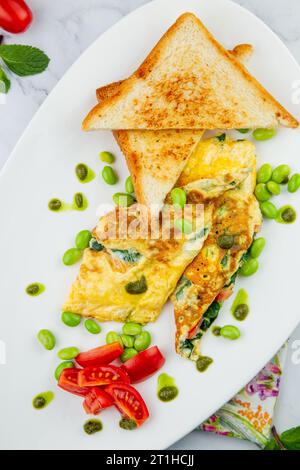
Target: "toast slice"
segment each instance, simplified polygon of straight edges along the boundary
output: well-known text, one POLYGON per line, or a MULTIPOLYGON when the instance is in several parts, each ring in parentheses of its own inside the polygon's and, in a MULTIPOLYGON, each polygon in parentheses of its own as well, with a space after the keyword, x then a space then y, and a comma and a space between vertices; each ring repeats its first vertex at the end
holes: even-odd
MULTIPOLYGON (((131 174, 135 189, 136 196, 139 203, 144 204, 149 207, 152 203, 155 213, 155 208, 160 208, 164 201, 166 196, 171 190, 180 176, 186 164, 203 135, 203 131, 176 130, 154 131, 134 130, 130 131, 122 130, 112 132, 122 152, 125 156, 129 170, 131 174)), ((118 93, 123 82, 122 80, 97 89, 96 94, 98 101, 106 100, 118 93)), ((246 44, 242 44, 235 47, 231 52, 238 59, 245 62, 251 55, 253 51, 253 46, 246 44)))
POLYGON ((221 46, 196 16, 190 13, 185 13, 171 26, 136 72, 121 84, 117 93, 93 108, 83 122, 83 130, 112 129, 147 129, 151 130, 164 129, 224 129, 247 128, 273 128, 279 125, 295 128, 300 124, 282 105, 278 103, 232 54, 221 46))

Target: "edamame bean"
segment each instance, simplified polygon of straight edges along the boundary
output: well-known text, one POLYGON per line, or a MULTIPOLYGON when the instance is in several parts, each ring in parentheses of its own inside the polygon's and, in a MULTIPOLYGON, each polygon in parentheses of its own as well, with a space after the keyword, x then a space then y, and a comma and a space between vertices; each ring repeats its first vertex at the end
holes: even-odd
POLYGON ((88 230, 81 230, 76 236, 75 243, 76 247, 80 250, 84 250, 85 248, 89 247, 89 243, 92 237, 91 232, 88 230))
POLYGON ((272 173, 272 167, 270 164, 266 163, 260 167, 260 168, 257 174, 257 183, 266 183, 271 179, 272 173))
POLYGON ((143 331, 140 335, 136 336, 134 343, 134 348, 138 351, 142 351, 146 349, 150 346, 151 342, 151 336, 149 332, 147 331, 143 331))
POLYGON ((43 345, 46 350, 50 350, 54 349, 56 342, 56 341, 55 337, 51 331, 46 329, 43 329, 39 331, 37 336, 39 341, 43 345))
POLYGON ((281 184, 285 182, 286 178, 288 178, 290 174, 291 170, 289 166, 285 164, 281 164, 283 165, 280 165, 273 170, 272 177, 272 181, 277 182, 275 183, 281 184))
POLYGON ((258 258, 261 254, 265 246, 266 242, 265 238, 261 237, 256 239, 255 239, 252 244, 250 250, 250 254, 252 258, 258 258))
POLYGON ((278 213, 278 211, 276 207, 273 203, 269 201, 265 201, 260 204, 260 208, 262 213, 266 218, 270 219, 274 219, 277 217, 278 213))
POLYGON ((130 359, 136 355, 138 354, 137 350, 133 348, 125 348, 124 351, 120 357, 120 358, 123 363, 130 359))
POLYGON ((225 249, 231 249, 234 244, 234 238, 232 235, 228 235, 225 234, 221 235, 220 235, 217 240, 217 244, 218 244, 220 248, 225 249))
POLYGON ((135 203, 136 201, 134 197, 130 194, 124 193, 115 193, 113 196, 113 200, 116 205, 122 207, 128 207, 135 203))
POLYGON ((103 151, 99 153, 99 156, 102 161, 110 164, 114 163, 115 159, 114 155, 110 152, 106 151, 103 151))
POLYGON ((101 328, 98 323, 97 323, 92 319, 87 319, 84 324, 87 331, 92 334, 98 334, 101 332, 101 328))
POLYGON ((286 205, 279 209, 277 218, 276 219, 277 222, 284 224, 289 224, 294 223, 297 217, 297 214, 294 208, 291 206, 286 205))
POLYGON ((253 134, 253 138, 258 141, 264 141, 268 140, 272 138, 276 135, 276 130, 274 129, 266 129, 260 128, 255 130, 254 129, 252 136, 253 134))
POLYGON ((112 167, 108 166, 105 166, 102 171, 102 175, 103 179, 107 184, 112 185, 116 184, 118 180, 118 178, 115 172, 112 167))
POLYGON ((296 173, 290 179, 288 183, 288 191, 291 193, 295 193, 300 187, 300 174, 296 173))
POLYGON ((64 311, 63 313, 62 311, 61 319, 64 324, 70 327, 74 327, 78 326, 81 322, 81 315, 72 312, 64 311))
POLYGON ((64 348, 59 351, 58 354, 57 354, 60 359, 64 360, 68 360, 76 358, 76 357, 79 353, 79 349, 75 347, 67 347, 69 348, 64 348))
POLYGON ((123 333, 127 335, 134 336, 138 335, 142 333, 142 327, 140 324, 132 322, 127 322, 129 323, 125 323, 122 328, 123 333))
POLYGON ((128 176, 125 182, 125 188, 126 192, 130 194, 134 193, 134 187, 131 176, 128 176))
POLYGON ((193 229, 191 223, 188 221, 184 219, 176 219, 174 223, 174 227, 182 233, 186 234, 187 235, 191 234, 193 229))
POLYGON ((123 347, 123 343, 121 337, 116 332, 112 331, 111 331, 107 333, 106 338, 106 342, 107 344, 111 344, 117 342, 119 342, 122 347, 123 347))
POLYGON ((121 334, 120 336, 124 347, 129 348, 133 348, 134 346, 134 337, 129 335, 121 334))
POLYGON ((64 254, 62 259, 63 263, 67 266, 73 265, 79 261, 81 257, 82 253, 82 251, 77 248, 70 248, 72 249, 68 249, 64 254))
POLYGON ((278 183, 277 183, 273 181, 269 181, 266 185, 267 189, 271 194, 275 195, 279 195, 281 193, 281 189, 278 183))
POLYGON ((74 367, 74 363, 71 361, 65 361, 61 363, 60 363, 55 370, 54 375, 57 381, 58 381, 63 370, 68 368, 72 368, 74 367))
POLYGON ((220 335, 223 337, 227 339, 234 340, 238 339, 240 336, 240 330, 236 327, 232 325, 227 325, 223 327, 222 327, 220 331, 220 335))
POLYGON ((255 258, 251 258, 244 262, 239 271, 239 273, 243 276, 247 277, 252 275, 256 273, 259 267, 259 263, 257 259, 255 258))
POLYGON ((174 188, 171 192, 171 198, 174 204, 174 205, 178 205, 179 207, 183 208, 186 203, 187 198, 186 193, 183 189, 179 188, 174 188))
POLYGON ((268 201, 271 197, 271 195, 267 189, 266 184, 264 183, 260 183, 256 185, 255 191, 255 195, 258 201, 265 202, 263 201, 268 201))

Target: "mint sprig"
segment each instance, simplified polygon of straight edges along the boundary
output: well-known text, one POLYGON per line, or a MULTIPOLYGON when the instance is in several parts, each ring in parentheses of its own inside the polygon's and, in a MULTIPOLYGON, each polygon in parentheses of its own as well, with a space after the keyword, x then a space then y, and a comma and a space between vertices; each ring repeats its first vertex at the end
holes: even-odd
POLYGON ((26 76, 38 74, 42 72, 46 69, 48 65, 50 60, 46 54, 42 51, 35 47, 24 45, 20 45, 10 44, 8 45, 0 45, 0 56, 5 64, 11 71, 20 76, 26 76))
POLYGON ((8 93, 9 89, 10 89, 11 83, 9 79, 6 74, 2 68, 0 68, 0 93, 8 93))
POLYGON ((279 436, 274 426, 272 429, 272 433, 273 437, 268 443, 265 448, 265 450, 300 450, 300 426, 289 429, 284 432, 279 436))

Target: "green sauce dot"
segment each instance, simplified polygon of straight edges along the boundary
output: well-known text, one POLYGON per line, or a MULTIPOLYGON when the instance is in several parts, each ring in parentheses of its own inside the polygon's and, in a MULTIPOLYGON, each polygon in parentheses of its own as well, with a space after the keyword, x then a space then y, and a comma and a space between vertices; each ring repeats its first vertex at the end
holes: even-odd
POLYGON ((128 430, 132 430, 136 428, 137 426, 136 422, 132 419, 122 418, 119 422, 119 426, 123 429, 128 430))
POLYGON ((62 201, 56 198, 54 198, 50 200, 48 204, 48 207, 51 211, 55 211, 56 212, 63 208, 61 207, 63 206, 62 201))
POLYGON ((54 398, 54 393, 50 391, 46 392, 44 392, 35 396, 32 402, 33 407, 38 410, 45 408, 54 398))
POLYGON ((91 419, 86 422, 83 427, 84 427, 84 431, 89 435, 95 434, 103 429, 103 426, 101 421, 96 419, 91 419))
POLYGON ((45 291, 45 286, 39 283, 33 283, 29 285, 28 285, 26 289, 26 293, 31 296, 37 296, 41 294, 45 291))
POLYGON ((166 402, 170 401, 176 398, 178 394, 178 390, 177 387, 173 386, 166 386, 159 390, 158 395, 158 397, 161 401, 166 402))
POLYGON ((200 356, 197 361, 196 364, 197 370, 202 373, 205 372, 212 363, 213 361, 213 359, 207 356, 200 356))

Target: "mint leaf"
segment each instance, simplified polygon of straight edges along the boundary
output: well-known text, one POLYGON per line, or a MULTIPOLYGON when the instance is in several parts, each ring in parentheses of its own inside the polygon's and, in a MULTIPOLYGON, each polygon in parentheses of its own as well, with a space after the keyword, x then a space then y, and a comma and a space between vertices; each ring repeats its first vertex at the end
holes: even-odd
POLYGON ((25 76, 38 74, 42 72, 46 69, 48 65, 50 60, 44 52, 37 48, 31 46, 23 45, 10 45, 0 45, 0 56, 9 69, 16 74, 20 76, 25 76))
POLYGON ((300 426, 293 428, 282 433, 280 437, 281 441, 288 450, 300 450, 300 426))
POLYGON ((275 439, 271 439, 264 448, 264 450, 280 450, 279 447, 276 442, 275 439))
POLYGON ((3 69, 0 68, 0 93, 8 93, 9 89, 10 89, 11 83, 9 79, 3 69))

